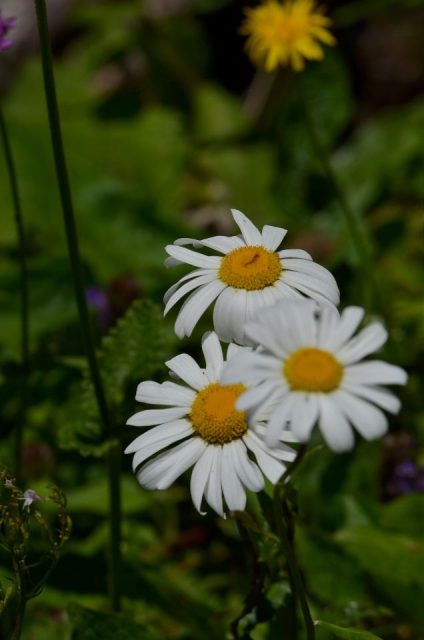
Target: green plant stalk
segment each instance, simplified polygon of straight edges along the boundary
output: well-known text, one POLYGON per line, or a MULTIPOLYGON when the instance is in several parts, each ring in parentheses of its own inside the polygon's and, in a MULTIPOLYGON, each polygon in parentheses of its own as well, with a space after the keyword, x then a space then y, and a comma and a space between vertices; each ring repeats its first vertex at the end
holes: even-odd
MULTIPOLYGON (((96 357, 85 291, 75 218, 64 151, 56 93, 45 0, 34 0, 37 17, 46 101, 57 178, 64 218, 68 248, 72 271, 75 293, 85 348, 101 421, 106 434, 112 437, 114 430, 110 419, 101 376, 96 357)), ((120 551, 119 524, 121 519, 120 504, 120 476, 115 467, 114 456, 108 454, 108 476, 110 487, 109 521, 110 533, 109 593, 114 611, 120 611, 120 591, 119 568, 121 564, 120 551)))
POLYGON ((378 285, 375 279, 372 262, 371 247, 371 243, 363 223, 358 218, 351 207, 338 178, 333 168, 329 155, 320 137, 301 81, 299 81, 299 92, 307 131, 316 154, 321 164, 322 169, 328 181, 332 186, 334 194, 338 200, 344 220, 357 256, 358 263, 362 276, 364 287, 370 282, 377 302, 381 307, 381 297, 378 285))
POLYGON ((30 367, 29 344, 29 314, 28 291, 28 275, 26 255, 26 240, 16 170, 3 111, 0 104, 0 135, 2 140, 12 199, 18 240, 20 280, 20 295, 21 303, 20 308, 21 330, 21 365, 22 369, 21 388, 21 412, 15 428, 14 451, 13 455, 14 461, 14 467, 13 471, 18 481, 21 473, 22 443, 26 412, 26 407, 28 392, 28 379, 30 367))
POLYGON ((17 581, 18 603, 18 607, 16 621, 13 636, 13 640, 20 640, 22 631, 24 617, 26 608, 27 600, 25 590, 25 586, 26 582, 24 572, 23 574, 19 565, 19 560, 13 560, 15 574, 17 581))
POLYGON ((315 634, 313 621, 311 616, 301 575, 294 552, 291 546, 285 523, 285 518, 283 513, 281 492, 283 485, 280 480, 275 487, 274 496, 274 514, 277 531, 288 565, 290 573, 301 608, 305 625, 307 640, 315 640, 315 634))

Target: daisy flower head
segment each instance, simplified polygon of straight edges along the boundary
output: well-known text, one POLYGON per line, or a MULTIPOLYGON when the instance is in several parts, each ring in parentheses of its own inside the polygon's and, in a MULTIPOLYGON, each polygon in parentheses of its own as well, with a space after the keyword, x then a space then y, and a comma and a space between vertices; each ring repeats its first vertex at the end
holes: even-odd
POLYGON ((317 423, 328 446, 336 453, 351 450, 355 444, 353 426, 367 441, 379 438, 388 430, 387 420, 381 408, 396 415, 400 408, 400 402, 395 395, 381 386, 388 384, 406 384, 407 376, 403 369, 379 360, 361 361, 368 355, 380 349, 387 339, 387 331, 376 321, 352 337, 365 314, 360 307, 347 307, 341 315, 328 305, 319 307, 313 302, 306 300, 281 304, 262 310, 246 328, 247 334, 255 337, 261 345, 261 351, 240 353, 230 361, 222 377, 222 382, 229 383, 234 379, 242 383, 247 380, 255 385, 245 392, 236 405, 239 410, 268 410, 270 415, 265 440, 271 448, 288 426, 301 443, 309 440, 313 427, 317 423))
POLYGON ((337 305, 339 301, 339 291, 335 280, 328 270, 313 262, 311 256, 303 250, 293 249, 277 251, 287 231, 282 228, 265 225, 261 233, 241 211, 232 210, 232 215, 241 232, 237 237, 217 236, 200 241, 184 238, 165 248, 170 257, 164 263, 169 267, 186 264, 197 267, 168 290, 165 296, 165 314, 186 295, 190 293, 179 312, 175 325, 175 332, 179 337, 190 336, 196 324, 209 305, 215 301, 213 318, 214 330, 222 341, 252 346, 257 343, 245 337, 244 325, 258 309, 271 305, 284 299, 309 297, 321 302, 337 305), (218 256, 208 255, 185 248, 186 243, 198 248, 210 249, 224 255, 218 256))
MULTIPOLYGON (((264 475, 274 484, 285 471, 285 462, 291 462, 297 453, 281 441, 270 452, 263 439, 264 427, 259 422, 253 425, 255 431, 247 425, 246 411, 238 411, 235 407, 237 399, 248 387, 241 384, 221 385, 220 379, 225 363, 220 343, 216 334, 212 332, 203 336, 202 347, 207 367, 201 369, 194 359, 186 354, 181 354, 166 363, 170 370, 185 383, 165 382, 161 384, 149 381, 141 383, 137 390, 136 399, 141 402, 168 407, 143 410, 130 418, 127 424, 142 427, 153 427, 134 440, 126 449, 126 453, 134 453, 133 467, 140 485, 147 489, 166 489, 183 473, 194 465, 191 477, 191 493, 194 505, 201 514, 202 498, 221 516, 225 517, 223 498, 230 510, 244 510, 246 502, 246 488, 256 493, 264 488, 264 475)), ((246 348, 228 345, 227 360, 246 348)), ((296 442, 295 438, 288 432, 285 442, 296 442)))
POLYGON ((304 59, 315 60, 320 60, 325 56, 319 41, 328 45, 336 45, 336 40, 328 30, 332 20, 323 15, 323 8, 316 6, 314 0, 286 0, 282 2, 275 0, 266 0, 255 8, 245 8, 246 18, 240 29, 240 33, 247 36, 246 49, 253 62, 264 67, 267 72, 273 71, 278 65, 291 66, 296 71, 302 71, 305 66, 304 59))

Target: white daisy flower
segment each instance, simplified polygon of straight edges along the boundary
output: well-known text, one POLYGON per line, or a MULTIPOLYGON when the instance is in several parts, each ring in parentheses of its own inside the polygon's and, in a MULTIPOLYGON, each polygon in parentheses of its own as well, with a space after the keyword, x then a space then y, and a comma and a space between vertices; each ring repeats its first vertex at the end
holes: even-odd
POLYGON ((339 305, 339 292, 335 279, 327 269, 313 262, 311 256, 303 250, 295 249, 277 251, 287 231, 282 228, 265 225, 261 233, 241 211, 232 210, 233 217, 241 231, 241 235, 232 237, 218 236, 199 241, 185 238, 167 246, 166 250, 170 256, 164 263, 169 267, 186 264, 198 267, 170 288, 165 295, 165 314, 189 292, 189 296, 185 301, 176 319, 175 332, 179 337, 190 336, 199 319, 212 302, 216 300, 213 318, 214 330, 222 341, 254 345, 244 334, 244 324, 260 308, 272 305, 283 299, 302 299, 306 296, 317 301, 339 305), (191 244, 196 248, 208 248, 225 255, 221 256, 203 255, 180 245, 191 244))
MULTIPOLYGON (((142 382, 138 387, 136 397, 137 401, 169 407, 141 411, 130 418, 127 424, 143 427, 157 425, 134 440, 126 449, 126 453, 134 453, 133 466, 138 481, 145 489, 166 489, 183 473, 194 464, 191 480, 191 494, 196 509, 201 513, 202 497, 220 516, 224 517, 223 497, 230 510, 244 510, 246 502, 246 488, 256 493, 264 488, 263 473, 272 483, 276 483, 285 470, 285 462, 293 460, 297 452, 280 441, 271 452, 260 436, 264 431, 263 425, 257 424, 257 433, 248 427, 246 412, 235 410, 236 399, 248 388, 241 384, 222 385, 219 380, 225 364, 220 343, 215 333, 211 332, 203 337, 202 348, 206 363, 206 369, 200 368, 193 358, 186 354, 179 355, 166 363, 173 373, 185 382, 186 386, 170 382, 159 384, 155 382, 142 382), (254 455, 256 462, 250 458, 254 455)), ((229 344, 227 358, 231 359, 235 353, 246 349, 229 344)), ((289 432, 284 439, 290 442, 297 441, 289 432)))
POLYGON ((387 332, 377 321, 361 331, 356 337, 352 337, 363 317, 365 311, 358 307, 349 307, 341 315, 327 304, 318 309, 314 301, 298 301, 293 301, 262 310, 246 328, 247 335, 259 342, 261 350, 240 353, 227 365, 222 377, 222 382, 228 384, 234 381, 256 385, 241 396, 236 406, 239 410, 268 410, 270 415, 265 440, 270 447, 278 441, 288 424, 296 437, 303 443, 309 439, 314 426, 317 422, 327 444, 335 453, 350 450, 354 445, 354 434, 352 426, 367 440, 379 438, 388 430, 387 419, 379 407, 394 414, 400 410, 400 399, 379 385, 407 383, 407 376, 404 370, 379 360, 361 362, 364 357, 376 351, 386 342, 387 332))

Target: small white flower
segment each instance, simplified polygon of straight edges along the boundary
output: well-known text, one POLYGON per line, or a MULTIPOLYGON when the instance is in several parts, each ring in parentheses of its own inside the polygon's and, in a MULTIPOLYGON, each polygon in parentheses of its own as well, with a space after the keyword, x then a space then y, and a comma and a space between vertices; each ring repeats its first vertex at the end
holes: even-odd
MULTIPOLYGON (((201 513, 202 497, 219 515, 224 516, 223 496, 230 510, 244 510, 246 502, 246 488, 256 493, 264 488, 264 479, 262 473, 273 483, 277 482, 286 468, 283 461, 293 461, 296 451, 279 441, 271 452, 263 441, 264 426, 255 423, 256 433, 248 427, 245 412, 235 410, 236 399, 248 388, 240 384, 222 386, 219 381, 225 363, 220 343, 215 333, 211 332, 203 337, 202 348, 206 363, 206 369, 200 368, 192 357, 186 354, 179 355, 166 363, 173 373, 183 380, 187 386, 169 382, 161 384, 149 381, 140 383, 136 396, 137 401, 169 407, 141 411, 128 420, 128 424, 142 427, 158 425, 135 439, 126 449, 126 453, 135 453, 133 460, 134 471, 143 463, 136 473, 138 482, 147 489, 166 489, 183 473, 194 464, 191 480, 191 495, 196 509, 201 513), (256 460, 256 464, 251 458, 252 453, 256 460)), ((230 360, 236 353, 247 349, 229 344, 227 356, 230 360)), ((285 440, 291 442, 297 441, 289 432, 285 440)))
POLYGON ((328 270, 312 261, 311 256, 303 250, 293 249, 277 251, 287 231, 282 228, 265 225, 261 233, 241 211, 232 210, 233 217, 241 231, 241 235, 232 237, 218 236, 199 241, 191 239, 180 239, 165 248, 170 256, 164 263, 169 267, 186 264, 198 267, 170 288, 165 295, 165 314, 189 292, 189 296, 185 301, 176 319, 175 332, 179 337, 190 336, 199 319, 212 302, 216 300, 213 319, 214 329, 222 341, 254 345, 244 334, 244 325, 258 309, 272 305, 283 299, 302 299, 306 296, 321 302, 331 303, 335 305, 339 304, 339 291, 335 280, 328 270), (221 256, 203 255, 180 245, 191 244, 196 248, 208 248, 225 255, 221 256))
POLYGON ((332 451, 341 452, 349 450, 354 446, 353 426, 367 440, 379 439, 387 430, 387 419, 378 406, 394 414, 400 410, 400 402, 397 397, 379 385, 407 383, 407 376, 403 369, 378 360, 361 362, 364 357, 376 351, 386 342, 387 332, 377 321, 361 331, 356 337, 352 337, 363 317, 365 311, 358 307, 349 307, 341 315, 327 304, 318 311, 313 301, 291 302, 262 310, 246 328, 246 333, 262 346, 258 351, 238 354, 228 365, 222 377, 223 383, 240 382, 256 385, 241 396, 236 406, 241 410, 268 410, 270 414, 265 440, 270 447, 277 442, 288 423, 295 436, 304 443, 309 439, 314 425, 318 423, 325 440, 332 451))
POLYGON ((45 498, 41 498, 34 490, 28 489, 23 493, 23 497, 18 499, 24 500, 22 507, 24 508, 29 507, 34 502, 39 502, 44 501, 47 499, 45 498))

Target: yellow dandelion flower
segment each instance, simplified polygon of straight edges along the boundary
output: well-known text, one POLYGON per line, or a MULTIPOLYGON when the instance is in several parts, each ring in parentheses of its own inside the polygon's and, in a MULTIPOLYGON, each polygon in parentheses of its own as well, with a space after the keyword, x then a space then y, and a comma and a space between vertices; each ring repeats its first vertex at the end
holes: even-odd
POLYGON ((246 48, 252 60, 257 64, 263 65, 266 71, 271 72, 280 64, 284 66, 291 65, 295 71, 302 71, 305 65, 304 59, 320 60, 324 57, 324 52, 318 41, 330 45, 336 45, 336 40, 328 30, 331 23, 331 19, 323 15, 323 8, 315 5, 314 0, 286 0, 282 3, 276 0, 267 0, 256 8, 245 8, 246 18, 240 29, 240 33, 249 36, 246 44, 246 48))

